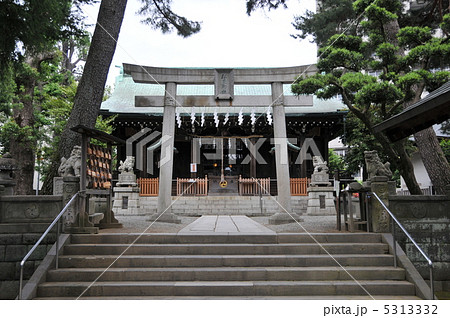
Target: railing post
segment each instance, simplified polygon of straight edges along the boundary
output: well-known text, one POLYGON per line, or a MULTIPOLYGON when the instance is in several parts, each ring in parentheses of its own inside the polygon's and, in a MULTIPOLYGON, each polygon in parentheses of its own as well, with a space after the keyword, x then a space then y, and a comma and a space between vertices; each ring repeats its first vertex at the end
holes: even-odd
POLYGON ((395 226, 395 222, 393 218, 391 218, 392 233, 393 241, 394 261, 394 267, 397 267, 397 257, 396 240, 396 235, 395 226))
POLYGON ((434 300, 434 286, 433 271, 433 267, 432 262, 430 265, 429 263, 430 271, 430 284, 431 300, 434 300))
POLYGON ((56 225, 57 229, 56 242, 55 248, 56 246, 56 253, 55 268, 58 269, 59 265, 59 245, 60 227, 60 217, 56 225))
POLYGON ((19 291, 18 300, 22 300, 23 279, 23 268, 24 264, 21 263, 20 266, 20 274, 19 287, 19 291))
POLYGON ((262 184, 260 184, 259 187, 259 196, 260 206, 261 216, 263 213, 262 197, 262 184))

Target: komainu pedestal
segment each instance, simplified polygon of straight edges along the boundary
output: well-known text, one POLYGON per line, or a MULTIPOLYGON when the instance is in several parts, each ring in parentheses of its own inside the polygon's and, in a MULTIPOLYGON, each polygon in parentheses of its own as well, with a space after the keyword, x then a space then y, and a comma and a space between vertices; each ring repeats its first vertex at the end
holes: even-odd
POLYGON ((327 162, 323 160, 320 156, 314 156, 313 159, 314 171, 311 177, 311 183, 307 190, 308 194, 308 201, 306 215, 336 215, 336 210, 334 202, 334 187, 332 187, 329 178, 327 162))
MULTIPOLYGON (((395 194, 395 184, 393 187, 391 182, 389 181, 392 176, 392 173, 389 168, 390 166, 389 162, 383 164, 380 159, 376 151, 365 151, 365 162, 369 177, 366 186, 370 187, 371 191, 377 194, 380 199, 389 207, 389 194, 395 194)), ((388 213, 375 197, 370 202, 370 210, 372 223, 371 226, 374 232, 384 233, 390 231, 390 217, 388 213)))
POLYGON ((138 215, 140 212, 140 202, 139 189, 138 185, 136 181, 136 176, 133 171, 134 164, 135 160, 133 156, 127 156, 126 160, 120 164, 119 169, 120 173, 118 177, 118 181, 117 186, 113 188, 114 195, 113 210, 116 215, 138 215))
POLYGON ((316 187, 312 186, 307 188, 308 196, 308 201, 306 215, 314 215, 318 216, 327 215, 336 215, 336 210, 334 202, 334 191, 335 191, 333 187, 316 187))

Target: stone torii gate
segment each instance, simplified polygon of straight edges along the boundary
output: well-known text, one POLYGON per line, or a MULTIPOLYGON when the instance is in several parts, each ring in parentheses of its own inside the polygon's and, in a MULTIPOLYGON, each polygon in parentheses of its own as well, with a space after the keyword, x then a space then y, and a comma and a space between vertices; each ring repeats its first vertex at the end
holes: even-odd
POLYGON ((162 139, 157 213, 151 219, 168 222, 181 222, 171 211, 171 191, 173 164, 173 157, 172 150, 174 146, 176 106, 185 106, 216 107, 223 112, 230 108, 255 107, 266 110, 270 105, 273 109, 273 125, 274 131, 277 185, 279 210, 271 219, 271 223, 278 223, 292 219, 291 215, 299 217, 292 213, 291 204, 287 141, 285 117, 285 106, 312 106, 312 96, 302 96, 298 97, 285 95, 283 91, 283 84, 291 84, 299 74, 313 74, 317 71, 316 67, 307 65, 303 66, 277 68, 215 69, 164 68, 154 67, 143 67, 138 65, 124 64, 124 74, 130 75, 135 83, 140 83, 164 85, 165 91, 165 96, 135 96, 135 107, 157 107, 163 105, 162 139), (271 88, 271 96, 234 96, 234 88, 235 84, 269 84, 271 88), (203 85, 214 84, 214 95, 208 96, 177 96, 177 88, 179 84, 203 85))

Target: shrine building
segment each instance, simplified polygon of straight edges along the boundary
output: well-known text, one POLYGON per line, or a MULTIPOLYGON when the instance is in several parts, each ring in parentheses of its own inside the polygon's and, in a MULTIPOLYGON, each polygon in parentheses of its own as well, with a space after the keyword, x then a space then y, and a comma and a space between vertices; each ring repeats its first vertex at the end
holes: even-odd
POLYGON ((266 191, 278 196, 278 200, 289 209, 290 194, 294 195, 293 182, 310 177, 313 171, 312 155, 320 155, 328 161, 328 142, 339 134, 347 110, 339 99, 322 100, 312 96, 296 96, 290 90, 291 85, 298 75, 313 75, 318 69, 313 65, 273 68, 176 68, 146 67, 124 63, 120 74, 117 78, 114 91, 111 97, 102 103, 100 115, 115 116, 113 135, 127 141, 126 145, 120 146, 117 151, 119 160, 125 160, 126 156, 136 156, 135 173, 141 180, 158 178, 158 212, 168 206, 172 195, 183 191, 183 181, 187 184, 193 180, 206 180, 203 188, 198 183, 193 194, 216 195, 244 195, 258 188, 251 186, 252 180, 262 180, 266 191))

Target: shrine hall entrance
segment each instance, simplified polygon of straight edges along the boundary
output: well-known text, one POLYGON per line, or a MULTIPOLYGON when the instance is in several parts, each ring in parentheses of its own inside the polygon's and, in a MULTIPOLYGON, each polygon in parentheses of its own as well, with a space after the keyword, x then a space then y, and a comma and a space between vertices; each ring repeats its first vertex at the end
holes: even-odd
MULTIPOLYGON (((179 137, 175 142, 174 153, 174 168, 172 186, 172 196, 260 196, 277 195, 277 183, 275 165, 274 146, 271 142, 271 138, 260 135, 252 135, 244 137, 236 136, 225 137, 219 136, 196 136, 188 140, 179 137)), ((160 155, 157 151, 154 163, 154 177, 146 175, 139 177, 141 196, 158 196, 158 170, 157 165, 160 155)), ((300 178, 293 170, 291 181, 291 196, 307 196, 308 177, 300 178)), ((289 153, 290 166, 295 167, 294 163, 298 156, 299 152, 291 149, 289 153)))

